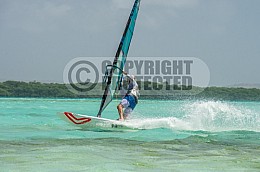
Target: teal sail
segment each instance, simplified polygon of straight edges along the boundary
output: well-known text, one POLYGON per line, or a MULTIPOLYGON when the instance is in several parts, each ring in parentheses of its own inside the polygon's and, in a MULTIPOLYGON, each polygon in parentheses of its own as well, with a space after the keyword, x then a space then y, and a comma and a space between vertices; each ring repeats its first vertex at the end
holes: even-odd
POLYGON ((115 92, 118 88, 121 82, 122 76, 122 71, 124 67, 129 49, 133 34, 136 21, 138 14, 140 3, 141 0, 135 0, 134 6, 133 7, 125 29, 122 37, 117 51, 113 62, 113 65, 107 66, 107 70, 109 66, 110 67, 107 71, 107 76, 105 80, 106 84, 104 93, 102 97, 102 99, 99 111, 97 115, 99 117, 101 117, 101 114, 107 106, 113 99, 114 94, 115 92))

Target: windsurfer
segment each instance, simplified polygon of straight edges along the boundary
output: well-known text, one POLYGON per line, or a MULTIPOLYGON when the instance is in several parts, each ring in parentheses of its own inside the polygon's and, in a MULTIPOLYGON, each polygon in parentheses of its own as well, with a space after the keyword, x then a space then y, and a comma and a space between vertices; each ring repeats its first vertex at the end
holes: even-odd
POLYGON ((134 109, 136 105, 138 102, 138 97, 140 96, 137 81, 136 83, 135 77, 134 75, 130 75, 123 71, 123 73, 127 78, 128 85, 127 88, 126 92, 123 98, 120 103, 119 103, 117 107, 119 115, 119 119, 117 120, 123 120, 128 118, 131 113, 134 109))

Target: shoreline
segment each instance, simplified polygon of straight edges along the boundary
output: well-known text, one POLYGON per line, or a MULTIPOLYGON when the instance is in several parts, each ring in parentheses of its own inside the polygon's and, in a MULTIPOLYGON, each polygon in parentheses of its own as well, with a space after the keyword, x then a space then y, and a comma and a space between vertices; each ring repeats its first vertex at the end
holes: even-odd
MULTIPOLYGON (((202 88, 194 86, 194 90, 190 93, 186 92, 177 92, 175 90, 168 92, 158 91, 154 90, 150 91, 144 90, 140 90, 141 93, 140 100, 147 100, 151 99, 162 100, 197 100, 220 101, 260 101, 260 89, 256 88, 246 88, 238 87, 240 88, 220 87, 212 87, 202 88), (144 95, 148 93, 151 95, 144 95)), ((0 98, 36 98, 71 99, 101 99, 103 92, 100 88, 101 84, 94 89, 89 91, 88 95, 78 95, 73 93, 67 88, 65 84, 51 83, 32 82, 12 81, 6 81, 4 82, 0 82, 0 98)), ((114 99, 120 99, 120 96, 114 99)))

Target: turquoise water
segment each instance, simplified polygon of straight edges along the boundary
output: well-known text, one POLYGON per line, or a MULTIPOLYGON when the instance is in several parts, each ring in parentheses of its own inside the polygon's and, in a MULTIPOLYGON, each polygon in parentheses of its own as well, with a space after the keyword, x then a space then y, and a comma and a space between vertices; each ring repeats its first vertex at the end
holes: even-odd
MULTIPOLYGON (((56 115, 57 112, 69 111, 82 114, 96 115, 100 103, 100 99, 51 99, 29 98, 0 98, 0 163, 1 171, 127 171, 251 171, 260 171, 260 102, 229 102, 207 101, 173 101, 151 100, 141 100, 132 115, 133 124, 144 130, 131 132, 104 132, 84 131, 65 122, 56 115)), ((103 117, 114 119, 118 118, 116 110, 117 101, 111 103, 103 115, 103 117)))

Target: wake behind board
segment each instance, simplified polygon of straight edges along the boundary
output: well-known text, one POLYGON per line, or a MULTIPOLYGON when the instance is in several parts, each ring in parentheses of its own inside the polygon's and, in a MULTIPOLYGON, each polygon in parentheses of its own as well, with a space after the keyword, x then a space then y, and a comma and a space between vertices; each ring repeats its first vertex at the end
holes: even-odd
POLYGON ((73 125, 81 128, 85 130, 89 130, 98 131, 102 130, 113 131, 121 131, 134 130, 138 130, 137 128, 131 127, 129 123, 126 121, 120 121, 103 118, 96 117, 92 116, 77 114, 69 112, 61 112, 56 114, 60 117, 65 121, 73 125))

